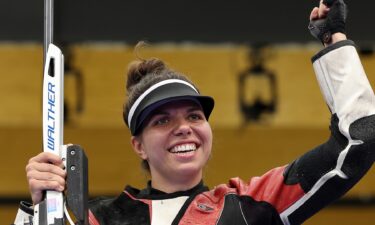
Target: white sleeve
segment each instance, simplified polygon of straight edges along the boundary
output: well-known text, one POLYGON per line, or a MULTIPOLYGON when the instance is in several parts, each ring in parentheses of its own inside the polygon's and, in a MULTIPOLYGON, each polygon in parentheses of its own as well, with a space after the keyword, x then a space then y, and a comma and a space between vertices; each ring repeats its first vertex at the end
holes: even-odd
POLYGON ((21 202, 14 222, 14 225, 31 225, 33 221, 33 213, 32 204, 25 202, 21 202))
POLYGON ((349 126, 355 121, 361 118, 375 114, 375 98, 374 93, 364 71, 353 42, 349 40, 345 40, 328 47, 320 52, 312 58, 314 68, 320 87, 328 106, 333 114, 336 114, 339 119, 339 126, 340 132, 350 140, 352 140, 349 131, 349 126))

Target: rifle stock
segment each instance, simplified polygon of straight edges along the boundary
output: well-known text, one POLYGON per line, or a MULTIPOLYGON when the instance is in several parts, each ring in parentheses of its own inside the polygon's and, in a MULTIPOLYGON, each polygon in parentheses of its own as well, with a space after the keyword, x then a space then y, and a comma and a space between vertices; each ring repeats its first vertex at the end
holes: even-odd
MULTIPOLYGON (((56 46, 52 44, 49 44, 45 61, 43 87, 43 151, 50 152, 59 156, 65 161, 66 157, 62 154, 65 152, 63 144, 63 108, 64 86, 64 58, 60 49, 56 46)), ((39 225, 64 225, 64 203, 63 192, 49 191, 46 191, 45 199, 38 205, 34 208, 34 224, 39 225)))
MULTIPOLYGON (((67 202, 69 207, 75 216, 77 224, 88 225, 88 167, 87 158, 82 148, 77 145, 63 145, 64 107, 64 57, 61 50, 53 44, 49 43, 45 59, 43 86, 43 151, 52 153, 61 157, 67 171, 67 202)), ((65 201, 63 193, 55 191, 47 190, 44 200, 35 206, 34 211, 33 225, 65 225, 65 220, 64 213, 65 201)))

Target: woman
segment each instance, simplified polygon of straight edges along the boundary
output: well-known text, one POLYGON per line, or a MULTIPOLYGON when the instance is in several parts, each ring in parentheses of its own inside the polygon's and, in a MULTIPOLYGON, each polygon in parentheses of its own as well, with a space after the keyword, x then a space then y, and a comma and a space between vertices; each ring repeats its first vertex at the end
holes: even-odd
MULTIPOLYGON (((129 186, 116 198, 104 198, 91 201, 89 214, 90 224, 153 224, 229 224, 233 225, 252 224, 300 224, 322 208, 348 191, 366 172, 374 163, 375 107, 375 96, 368 82, 352 42, 346 39, 345 26, 346 9, 343 0, 337 0, 327 6, 321 3, 319 8, 313 9, 310 18, 311 22, 309 27, 314 36, 323 42, 327 47, 313 58, 313 65, 323 94, 332 113, 331 128, 332 135, 328 141, 286 166, 274 169, 262 176, 253 178, 246 183, 237 178, 231 179, 228 184, 221 184, 210 190, 203 184, 202 177, 203 170, 211 153, 212 143, 212 133, 208 120, 214 105, 213 99, 208 96, 202 96, 194 85, 186 77, 167 68, 163 62, 157 59, 143 60, 132 63, 129 68, 127 87, 129 97, 124 109, 124 119, 132 134, 131 143, 135 152, 143 161, 144 166, 150 171, 151 180, 145 189, 138 190, 129 186)), ((65 186, 65 172, 60 159, 52 154, 42 153, 30 160, 27 166, 27 176, 34 205, 41 201, 43 191, 47 189, 62 191, 65 186)))

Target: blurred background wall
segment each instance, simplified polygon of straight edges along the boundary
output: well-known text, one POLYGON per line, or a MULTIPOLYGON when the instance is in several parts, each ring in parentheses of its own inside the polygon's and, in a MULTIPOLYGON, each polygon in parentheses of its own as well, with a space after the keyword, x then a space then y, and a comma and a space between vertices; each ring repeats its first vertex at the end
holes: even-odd
MULTIPOLYGON (((231 177, 239 176, 244 179, 260 175, 272 168, 289 163, 306 151, 325 141, 329 135, 329 123, 330 115, 322 97, 311 66, 310 58, 321 49, 320 43, 315 42, 306 29, 310 10, 318 2, 293 0, 288 2, 244 1, 133 1, 55 0, 55 40, 62 47, 66 58, 65 91, 66 120, 65 127, 65 143, 77 143, 84 147, 89 158, 90 196, 117 195, 127 183, 142 188, 149 177, 141 170, 139 160, 131 150, 129 142, 130 135, 122 120, 122 105, 125 99, 125 73, 128 63, 136 58, 132 48, 138 40, 147 40, 152 44, 140 52, 142 57, 157 57, 166 61, 170 67, 187 75, 198 85, 202 93, 213 96, 216 100, 215 110, 210 120, 214 133, 214 147, 212 157, 206 170, 205 181, 210 187, 226 182, 231 177)), ((24 169, 28 159, 41 151, 41 124, 43 9, 43 1, 3 0, 0 4, 0 137, 1 148, 0 167, 0 220, 2 224, 10 224, 15 216, 20 199, 29 199, 24 169)), ((362 181, 342 199, 309 220, 305 224, 358 224, 371 225, 375 219, 375 176, 373 168, 362 181)), ((375 20, 372 9, 375 3, 366 1, 349 2, 348 36, 356 42, 371 84, 375 89, 375 56, 373 52, 375 32, 371 25, 375 20)))
MULTIPOLYGON (((318 0, 262 1, 236 0, 231 2, 207 0, 203 1, 193 0, 182 0, 178 1, 168 0, 154 1, 142 0, 132 1, 110 0, 103 1, 97 0, 66 0, 55 2, 55 9, 56 18, 55 29, 56 39, 66 42, 76 42, 93 40, 129 42, 134 43, 141 39, 162 42, 168 41, 179 42, 183 41, 214 42, 297 42, 304 42, 313 40, 306 30, 310 10, 317 5, 318 0)), ((1 30, 0 39, 18 41, 41 41, 43 29, 43 0, 28 1, 24 0, 1 0, 0 5, 0 24, 1 30)), ((370 25, 375 21, 373 10, 375 2, 368 0, 350 1, 348 28, 352 38, 358 41, 374 41, 375 35, 370 25)))

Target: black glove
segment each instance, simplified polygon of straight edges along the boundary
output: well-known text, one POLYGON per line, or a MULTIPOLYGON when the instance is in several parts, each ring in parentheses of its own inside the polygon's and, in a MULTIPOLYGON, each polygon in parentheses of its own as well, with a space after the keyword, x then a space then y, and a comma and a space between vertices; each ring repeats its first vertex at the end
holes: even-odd
POLYGON ((323 4, 327 5, 330 9, 327 15, 324 19, 311 20, 308 27, 312 35, 323 43, 330 43, 332 34, 340 32, 345 34, 345 25, 347 14, 347 8, 344 0, 324 0, 323 4))

